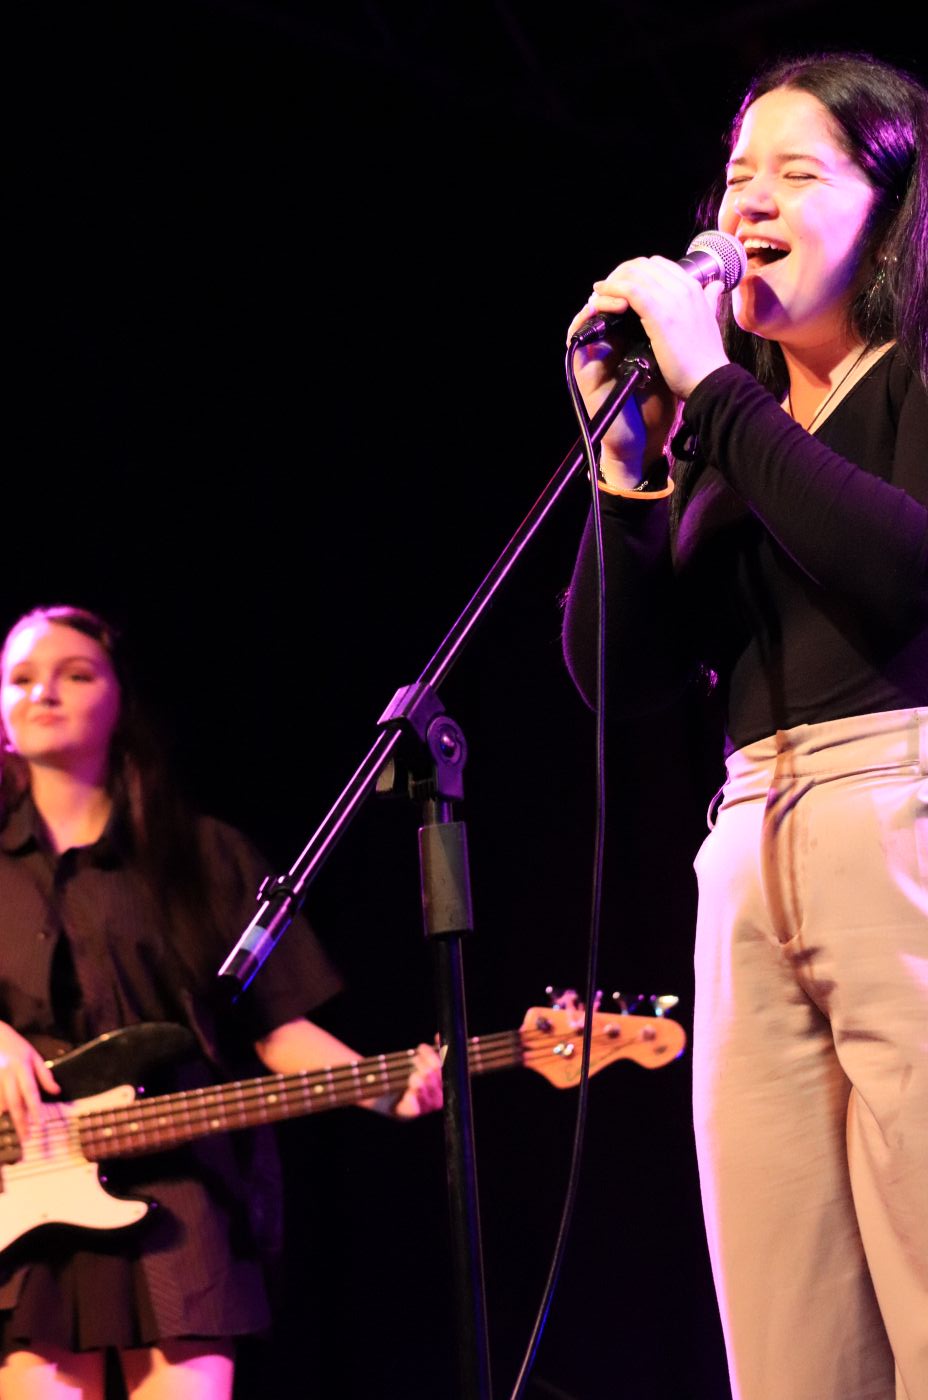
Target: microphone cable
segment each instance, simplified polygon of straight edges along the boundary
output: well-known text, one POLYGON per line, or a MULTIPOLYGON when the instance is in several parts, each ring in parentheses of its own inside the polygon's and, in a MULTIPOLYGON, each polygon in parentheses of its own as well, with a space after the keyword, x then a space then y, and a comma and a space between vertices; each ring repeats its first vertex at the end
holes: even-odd
POLYGON ((566 349, 565 370, 570 397, 579 426, 592 492, 592 519, 595 547, 597 586, 595 770, 595 817, 589 937, 580 1077, 576 1118, 567 1187, 549 1272, 526 1351, 510 1399, 521 1400, 534 1365, 552 1304, 565 1254, 578 1191, 588 1109, 593 1018, 596 1005, 596 980, 600 942, 606 811, 605 748, 605 575, 600 496, 597 484, 598 464, 589 421, 576 380, 573 363, 578 344, 572 340, 566 349))
MULTIPOLYGON (((567 385, 579 427, 592 495, 592 532, 594 537, 597 582, 595 776, 595 817, 589 939, 579 1094, 567 1189, 550 1268, 530 1339, 510 1399, 521 1400, 536 1358, 563 1262, 578 1189, 587 1116, 593 1018, 597 1002, 596 979, 600 942, 606 811, 605 744, 605 629, 606 613, 605 572, 597 456, 591 433, 591 426, 576 380, 573 361, 575 351, 585 343, 602 338, 614 324, 634 324, 638 319, 628 312, 625 316, 610 314, 593 317, 571 337, 564 360, 567 385)), ((718 279, 729 293, 745 274, 748 265, 744 248, 736 238, 717 229, 701 231, 691 242, 684 258, 677 263, 703 286, 718 279)), ((649 341, 631 353, 644 353, 646 361, 651 353, 649 341)))

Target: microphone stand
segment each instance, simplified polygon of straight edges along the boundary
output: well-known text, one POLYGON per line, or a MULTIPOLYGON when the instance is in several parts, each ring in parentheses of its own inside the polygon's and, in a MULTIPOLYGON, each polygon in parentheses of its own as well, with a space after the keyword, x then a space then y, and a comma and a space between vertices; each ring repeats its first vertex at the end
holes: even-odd
MULTIPOLYGON (((574 478, 588 466, 581 438, 577 440, 415 682, 398 690, 378 721, 380 733, 293 865, 285 874, 266 880, 259 891, 260 908, 217 974, 237 998, 249 985, 300 907, 311 883, 371 790, 401 792, 423 802, 423 824, 419 833, 421 889, 425 930, 434 948, 440 1042, 445 1051, 443 1064, 444 1120, 455 1281, 458 1350, 464 1400, 492 1400, 472 1118, 461 939, 472 927, 465 824, 453 820, 453 803, 462 799, 466 741, 458 725, 447 716, 435 688, 449 673, 478 622, 526 548, 574 478)), ((598 444, 629 395, 654 371, 650 344, 642 341, 624 357, 615 388, 589 424, 591 441, 598 444)))

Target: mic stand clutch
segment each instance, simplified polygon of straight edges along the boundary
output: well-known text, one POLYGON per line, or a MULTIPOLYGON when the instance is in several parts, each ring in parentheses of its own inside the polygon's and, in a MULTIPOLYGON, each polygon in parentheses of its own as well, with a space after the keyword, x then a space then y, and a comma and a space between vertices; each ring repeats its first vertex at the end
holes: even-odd
MULTIPOLYGON (((465 1007, 460 938, 471 926, 465 830, 452 819, 452 803, 463 795, 462 773, 467 747, 459 727, 445 715, 435 689, 449 673, 474 628, 526 548, 568 486, 587 466, 583 444, 578 438, 414 684, 398 690, 379 721, 379 735, 289 871, 265 882, 258 894, 260 907, 218 972, 235 997, 247 988, 301 906, 310 885, 373 787, 387 792, 403 785, 399 744, 408 752, 412 738, 428 750, 433 773, 426 779, 411 766, 404 782, 409 795, 424 799, 424 821, 419 835, 424 919, 434 950, 441 1039, 445 1052, 443 1067, 445 1142, 458 1301, 457 1329, 465 1400, 490 1400, 491 1391, 472 1124, 465 1007)), ((631 392, 646 382, 654 367, 649 344, 642 342, 625 356, 616 387, 591 421, 590 436, 594 445, 602 438, 631 392)))

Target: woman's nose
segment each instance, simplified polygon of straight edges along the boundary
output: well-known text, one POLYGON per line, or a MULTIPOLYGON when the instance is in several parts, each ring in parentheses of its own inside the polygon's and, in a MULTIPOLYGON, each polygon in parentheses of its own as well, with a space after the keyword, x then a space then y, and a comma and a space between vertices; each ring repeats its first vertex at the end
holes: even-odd
POLYGON ((58 699, 53 682, 37 682, 31 687, 30 698, 32 703, 52 705, 58 703, 58 699))
POLYGON ((766 181, 759 177, 755 177, 739 188, 733 202, 733 207, 739 216, 749 218, 756 217, 761 214, 768 215, 775 211, 776 205, 772 189, 766 181))

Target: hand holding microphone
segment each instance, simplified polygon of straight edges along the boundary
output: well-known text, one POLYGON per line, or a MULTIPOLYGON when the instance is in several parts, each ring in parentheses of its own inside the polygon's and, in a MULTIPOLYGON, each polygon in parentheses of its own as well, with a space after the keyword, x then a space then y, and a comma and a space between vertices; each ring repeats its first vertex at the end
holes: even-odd
POLYGON ((630 309, 638 315, 669 389, 684 399, 707 373, 727 362, 716 317, 718 298, 723 291, 730 291, 741 279, 747 267, 743 246, 732 236, 712 229, 699 235, 691 243, 686 256, 677 263, 661 257, 637 258, 620 264, 604 279, 595 283, 592 297, 569 327, 568 340, 580 345, 602 341, 621 324, 623 314, 630 309))
POLYGON ((693 240, 685 258, 676 263, 660 257, 634 259, 621 264, 604 279, 595 283, 592 297, 568 328, 568 342, 577 345, 577 377, 589 415, 593 415, 612 391, 629 336, 622 319, 630 309, 638 315, 663 379, 653 378, 643 394, 629 398, 602 440, 600 463, 604 477, 614 486, 630 488, 639 481, 644 467, 658 457, 673 426, 677 400, 684 399, 707 374, 728 362, 717 320, 718 296, 738 283, 746 268, 745 252, 736 238, 711 230, 693 240))

